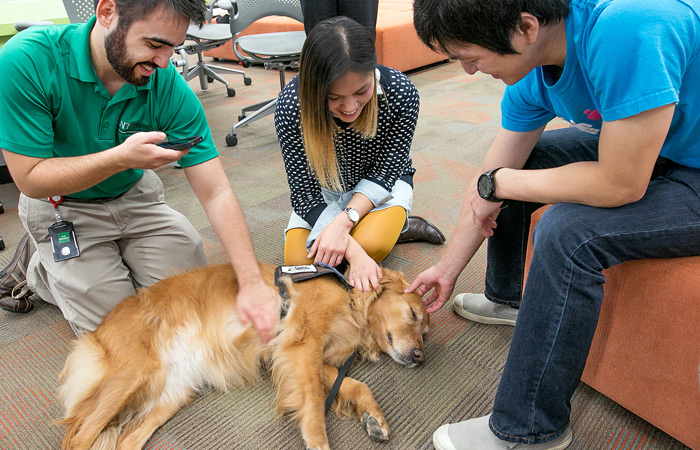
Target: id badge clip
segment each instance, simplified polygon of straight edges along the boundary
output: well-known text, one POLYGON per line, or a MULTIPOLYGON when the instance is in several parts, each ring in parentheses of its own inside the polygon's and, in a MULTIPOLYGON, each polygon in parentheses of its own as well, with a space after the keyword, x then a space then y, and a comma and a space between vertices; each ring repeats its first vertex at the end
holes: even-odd
POLYGON ((52 246, 54 259, 57 263, 58 262, 77 257, 80 254, 73 225, 73 222, 64 221, 61 217, 57 206, 62 203, 63 197, 57 196, 48 198, 53 206, 56 222, 48 228, 48 232, 52 246))

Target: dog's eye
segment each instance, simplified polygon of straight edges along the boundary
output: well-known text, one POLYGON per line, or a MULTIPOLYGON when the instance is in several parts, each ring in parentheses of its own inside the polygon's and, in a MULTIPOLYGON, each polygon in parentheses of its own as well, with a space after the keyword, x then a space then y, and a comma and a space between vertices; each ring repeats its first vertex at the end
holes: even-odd
POLYGON ((387 334, 388 342, 391 344, 393 344, 393 340, 391 332, 388 332, 387 334))

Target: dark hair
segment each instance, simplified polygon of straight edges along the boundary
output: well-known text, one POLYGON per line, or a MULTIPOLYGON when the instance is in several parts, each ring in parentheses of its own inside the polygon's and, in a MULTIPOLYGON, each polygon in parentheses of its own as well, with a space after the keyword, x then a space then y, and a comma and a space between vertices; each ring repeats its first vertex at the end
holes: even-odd
POLYGON ((414 25, 421 40, 432 49, 447 53, 447 47, 454 44, 473 44, 502 55, 516 53, 511 43, 511 37, 521 23, 521 12, 527 12, 536 17, 541 25, 558 22, 568 16, 569 0, 414 0, 414 25))
POLYGON ((200 27, 205 22, 206 0, 115 0, 119 17, 119 22, 117 26, 129 28, 133 22, 144 18, 157 8, 161 6, 170 11, 175 15, 184 17, 200 27))
POLYGON ((362 74, 372 72, 376 69, 377 61, 374 39, 367 29, 354 20, 344 16, 337 16, 323 21, 316 25, 308 35, 303 46, 301 55, 299 79, 302 85, 313 88, 316 93, 325 98, 334 82, 350 71, 362 74))
MULTIPOLYGON (((300 108, 300 115, 306 153, 311 171, 315 173, 322 185, 329 188, 339 189, 341 184, 333 142, 334 135, 337 127, 328 107, 328 96, 333 83, 350 71, 361 75, 374 74, 377 63, 374 38, 368 30, 357 22, 345 16, 338 16, 320 22, 309 32, 302 49, 298 79, 298 93, 300 108)), ((374 93, 358 117, 350 126, 364 137, 372 137, 376 135, 377 123, 377 99, 375 86, 374 93)))

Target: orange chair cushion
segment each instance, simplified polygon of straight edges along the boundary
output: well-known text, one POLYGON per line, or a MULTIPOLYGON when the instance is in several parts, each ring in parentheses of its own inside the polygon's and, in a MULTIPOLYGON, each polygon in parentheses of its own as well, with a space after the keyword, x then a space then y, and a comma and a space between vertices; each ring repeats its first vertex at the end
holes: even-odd
MULTIPOLYGON (((653 259, 624 262, 604 271, 606 278, 604 297, 598 325, 582 378, 583 382, 690 447, 700 449, 700 389, 698 381, 698 369, 700 362, 700 256, 694 257, 653 259)), ((533 213, 526 265, 526 278, 532 254, 532 230, 547 206, 533 213)))

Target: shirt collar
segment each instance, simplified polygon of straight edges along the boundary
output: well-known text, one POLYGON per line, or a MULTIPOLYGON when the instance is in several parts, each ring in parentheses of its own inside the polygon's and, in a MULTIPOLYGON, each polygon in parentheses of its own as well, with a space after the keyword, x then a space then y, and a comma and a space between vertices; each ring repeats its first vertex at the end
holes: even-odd
POLYGON ((382 81, 381 74, 378 68, 375 68, 375 72, 376 84, 375 82, 376 87, 377 95, 384 95, 384 91, 380 81, 382 81))
POLYGON ((92 62, 90 52, 90 34, 96 22, 96 16, 94 16, 84 24, 79 25, 74 32, 70 42, 70 68, 69 72, 70 76, 84 82, 95 82, 97 78, 92 62))

